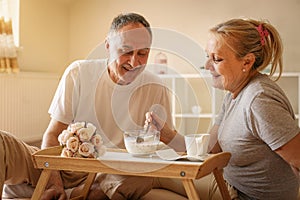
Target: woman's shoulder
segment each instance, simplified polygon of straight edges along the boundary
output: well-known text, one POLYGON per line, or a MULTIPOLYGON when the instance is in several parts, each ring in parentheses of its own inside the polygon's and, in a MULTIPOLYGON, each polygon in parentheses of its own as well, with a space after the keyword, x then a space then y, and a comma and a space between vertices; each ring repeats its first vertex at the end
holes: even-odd
POLYGON ((268 103, 275 102, 280 102, 284 104, 289 104, 288 99, 286 95, 276 82, 269 78, 269 76, 264 74, 260 74, 254 78, 248 85, 245 89, 243 93, 243 99, 250 105, 256 102, 258 103, 256 104, 261 104, 261 102, 270 102, 268 103))
POLYGON ((249 95, 254 96, 254 97, 261 94, 270 95, 280 94, 282 95, 284 93, 282 89, 277 85, 275 81, 271 80, 268 75, 264 74, 259 74, 249 82, 248 86, 246 86, 245 92, 249 95))

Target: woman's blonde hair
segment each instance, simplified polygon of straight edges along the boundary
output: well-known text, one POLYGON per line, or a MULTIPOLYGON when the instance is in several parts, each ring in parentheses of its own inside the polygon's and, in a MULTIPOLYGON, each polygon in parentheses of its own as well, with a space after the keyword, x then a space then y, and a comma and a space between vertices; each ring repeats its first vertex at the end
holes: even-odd
POLYGON ((252 69, 259 71, 264 70, 270 63, 271 67, 269 76, 272 76, 278 69, 279 75, 276 80, 280 78, 283 69, 282 58, 282 54, 283 50, 282 43, 280 36, 277 30, 271 24, 266 21, 262 21, 251 19, 231 19, 231 20, 221 23, 210 29, 210 32, 215 35, 218 40, 227 44, 236 54, 237 58, 241 58, 249 53, 253 53, 256 59, 253 65, 252 69))

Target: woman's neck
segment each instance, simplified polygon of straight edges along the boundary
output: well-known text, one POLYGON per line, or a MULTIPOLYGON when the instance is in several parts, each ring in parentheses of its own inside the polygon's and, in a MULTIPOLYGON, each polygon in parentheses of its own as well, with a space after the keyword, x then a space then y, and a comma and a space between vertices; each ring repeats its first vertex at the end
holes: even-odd
POLYGON ((250 81, 250 80, 258 74, 258 71, 256 70, 252 70, 247 77, 233 93, 232 91, 232 98, 235 99, 242 90, 250 81))

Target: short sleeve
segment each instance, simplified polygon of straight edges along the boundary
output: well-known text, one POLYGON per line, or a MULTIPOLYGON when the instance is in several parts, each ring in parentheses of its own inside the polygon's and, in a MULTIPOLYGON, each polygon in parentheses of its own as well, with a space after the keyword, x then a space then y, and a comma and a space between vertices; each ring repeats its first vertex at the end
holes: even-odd
POLYGON ((254 99, 251 106, 250 105, 251 110, 249 112, 249 120, 250 122, 249 127, 254 135, 262 139, 265 143, 269 145, 272 150, 276 150, 277 149, 285 144, 299 133, 300 131, 292 109, 288 101, 285 97, 278 95, 268 95, 264 93, 261 93, 254 99))
POLYGON ((48 111, 52 118, 56 119, 56 120, 61 122, 67 124, 71 123, 74 117, 73 111, 73 107, 74 99, 73 99, 75 91, 75 86, 78 79, 78 63, 74 62, 66 69, 60 81, 49 109, 48 111))

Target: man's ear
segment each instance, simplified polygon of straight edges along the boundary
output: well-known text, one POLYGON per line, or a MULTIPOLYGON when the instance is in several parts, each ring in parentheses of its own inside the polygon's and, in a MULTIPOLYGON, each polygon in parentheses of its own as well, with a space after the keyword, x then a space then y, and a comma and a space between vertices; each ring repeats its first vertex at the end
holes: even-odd
POLYGON ((105 40, 105 47, 107 51, 109 48, 109 39, 107 37, 105 40))
POLYGON ((244 60, 244 64, 243 69, 247 69, 245 70, 250 71, 255 61, 255 55, 253 53, 249 53, 243 58, 244 60))

